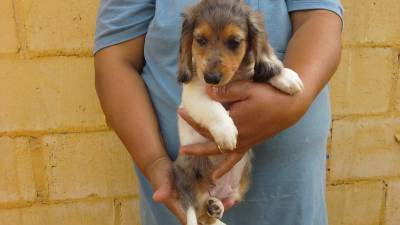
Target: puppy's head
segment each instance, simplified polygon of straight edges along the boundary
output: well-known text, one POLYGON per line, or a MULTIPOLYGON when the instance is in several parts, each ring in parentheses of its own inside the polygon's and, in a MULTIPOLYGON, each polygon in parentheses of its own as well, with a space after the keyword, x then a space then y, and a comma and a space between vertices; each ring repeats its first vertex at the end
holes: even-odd
POLYGON ((254 11, 241 0, 202 0, 199 4, 186 10, 183 15, 182 33, 180 47, 180 53, 178 67, 178 82, 188 82, 195 76, 209 84, 218 85, 224 85, 232 80, 239 68, 245 64, 254 64, 254 80, 259 81, 266 80, 271 76, 280 72, 280 67, 275 65, 273 52, 267 41, 262 15, 254 11))

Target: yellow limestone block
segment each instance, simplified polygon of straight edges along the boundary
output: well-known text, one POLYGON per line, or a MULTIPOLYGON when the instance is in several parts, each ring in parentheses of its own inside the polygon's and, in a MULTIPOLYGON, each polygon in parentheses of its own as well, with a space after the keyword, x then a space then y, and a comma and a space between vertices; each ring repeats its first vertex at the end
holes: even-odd
POLYGON ((12 0, 1 0, 0 3, 0 54, 3 53, 13 53, 17 52, 18 48, 18 45, 16 29, 16 22, 15 22, 13 9, 12 0))
POLYGON ((382 48, 351 48, 343 51, 340 65, 331 82, 331 94, 333 110, 333 115, 360 114, 382 113, 389 110, 392 82, 394 82, 393 75, 396 69, 394 62, 397 58, 396 52, 390 49, 382 48))
POLYGON ((46 58, 31 60, 0 60, 0 132, 22 132, 27 131, 68 130, 83 130, 86 128, 106 128, 105 118, 96 95, 94 77, 93 58, 57 57, 55 58, 46 58))
POLYGON ((335 180, 384 177, 389 176, 400 176, 400 156, 399 145, 393 137, 400 127, 400 117, 396 116, 391 117, 387 116, 380 117, 336 120, 333 122, 332 141, 332 147, 330 155, 330 179, 335 180))
POLYGON ((351 184, 331 186, 327 188, 327 200, 329 216, 329 225, 379 225, 380 223, 381 210, 384 197, 383 185, 380 181, 375 183, 361 184, 351 184))
POLYGON ((77 133, 71 134, 48 135, 43 138, 45 156, 47 163, 49 182, 49 196, 52 200, 75 199, 89 197, 102 197, 137 196, 137 186, 131 157, 114 132, 109 131, 107 132, 77 133))

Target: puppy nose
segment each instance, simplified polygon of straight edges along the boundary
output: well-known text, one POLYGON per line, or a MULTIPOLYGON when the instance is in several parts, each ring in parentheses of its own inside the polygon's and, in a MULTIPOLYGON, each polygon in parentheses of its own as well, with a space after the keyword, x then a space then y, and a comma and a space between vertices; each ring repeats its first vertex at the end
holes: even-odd
POLYGON ((207 73, 209 74, 205 74, 204 78, 207 83, 210 84, 217 84, 219 83, 221 79, 221 75, 217 73, 207 73))

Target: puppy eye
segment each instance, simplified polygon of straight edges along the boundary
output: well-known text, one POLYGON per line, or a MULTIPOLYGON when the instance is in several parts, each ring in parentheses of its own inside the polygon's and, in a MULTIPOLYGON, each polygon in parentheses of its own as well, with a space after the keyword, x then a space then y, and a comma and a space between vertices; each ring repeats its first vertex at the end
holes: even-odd
POLYGON ((227 42, 227 44, 228 48, 232 50, 236 50, 239 46, 241 42, 239 41, 241 40, 233 39, 229 39, 227 42))
POLYGON ((208 40, 206 38, 202 37, 198 37, 197 36, 196 41, 200 46, 206 46, 208 42, 208 40))

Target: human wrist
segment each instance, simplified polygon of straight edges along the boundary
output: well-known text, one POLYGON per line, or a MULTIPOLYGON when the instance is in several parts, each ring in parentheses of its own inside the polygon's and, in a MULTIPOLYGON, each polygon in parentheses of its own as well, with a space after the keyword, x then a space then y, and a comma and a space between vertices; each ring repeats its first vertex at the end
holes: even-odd
POLYGON ((285 99, 288 100, 283 106, 286 110, 285 109, 286 114, 284 117, 287 121, 286 120, 287 124, 286 128, 291 126, 300 120, 307 111, 311 105, 317 95, 317 94, 314 88, 309 86, 308 83, 304 83, 304 90, 292 96, 289 96, 285 94, 283 94, 285 99))
POLYGON ((169 155, 160 155, 160 156, 152 158, 145 166, 143 172, 145 176, 152 185, 154 185, 154 179, 157 171, 158 171, 161 169, 168 169, 165 167, 170 167, 171 165, 171 159, 167 156, 169 155))

